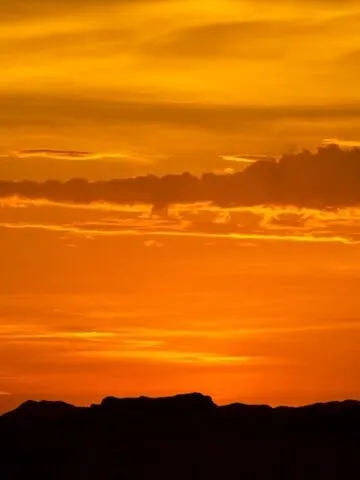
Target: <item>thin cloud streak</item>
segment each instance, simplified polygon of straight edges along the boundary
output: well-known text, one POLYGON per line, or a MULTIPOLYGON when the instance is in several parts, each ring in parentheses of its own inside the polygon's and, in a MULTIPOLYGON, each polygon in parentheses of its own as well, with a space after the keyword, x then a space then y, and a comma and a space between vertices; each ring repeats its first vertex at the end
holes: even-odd
POLYGON ((243 339, 255 337, 264 337, 294 334, 305 334, 315 332, 354 330, 360 330, 360 322, 354 321, 335 321, 315 324, 279 326, 265 326, 230 328, 214 329, 195 328, 191 330, 187 329, 168 329, 156 327, 134 327, 112 328, 105 331, 71 331, 50 329, 46 331, 43 326, 34 324, 14 325, 5 325, 0 327, 0 337, 3 342, 13 342, 30 343, 39 341, 50 342, 59 340, 64 342, 73 341, 74 343, 85 342, 91 347, 91 342, 124 345, 130 350, 140 346, 146 348, 161 347, 169 340, 193 338, 216 340, 243 339))
POLYGON ((170 350, 133 350, 127 351, 115 350, 111 350, 103 349, 105 350, 80 352, 75 355, 115 360, 119 359, 123 360, 128 359, 136 360, 172 363, 214 365, 241 365, 259 362, 259 359, 255 357, 239 356, 230 356, 206 352, 194 352, 170 350))
POLYGON ((183 237, 196 238, 203 238, 245 241, 251 240, 256 241, 273 241, 290 242, 313 243, 335 243, 347 245, 356 245, 360 244, 360 240, 358 241, 341 235, 333 236, 297 235, 280 235, 265 233, 260 234, 252 233, 215 233, 203 232, 181 231, 152 231, 122 230, 102 230, 98 229, 82 228, 66 225, 57 225, 9 223, 0 223, 0 228, 16 230, 41 230, 71 234, 76 236, 93 237, 139 236, 183 237))
POLYGON ((82 151, 64 150, 42 149, 26 149, 28 150, 10 151, 9 156, 21 159, 32 158, 43 158, 59 160, 67 160, 71 161, 76 160, 107 160, 112 159, 115 161, 128 161, 146 164, 152 163, 152 160, 137 156, 136 154, 124 152, 94 152, 82 151))

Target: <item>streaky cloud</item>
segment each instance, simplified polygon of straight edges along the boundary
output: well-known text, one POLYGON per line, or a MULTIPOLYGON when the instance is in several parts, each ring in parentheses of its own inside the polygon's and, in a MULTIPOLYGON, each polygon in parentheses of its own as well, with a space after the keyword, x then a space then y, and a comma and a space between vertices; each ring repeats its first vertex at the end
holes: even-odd
POLYGON ((83 151, 65 150, 43 149, 24 149, 26 150, 12 151, 8 154, 14 157, 23 159, 30 158, 45 158, 59 160, 96 160, 107 159, 105 160, 113 159, 119 161, 126 161, 137 162, 146 164, 151 162, 147 159, 138 156, 132 153, 122 152, 97 152, 83 151))
MULTIPOLYGON (((254 160, 243 171, 228 175, 219 175, 207 172, 200 177, 187 173, 161 176, 149 175, 131 178, 92 182, 77 178, 64 182, 49 180, 44 182, 26 181, 0 181, 0 198, 15 196, 30 199, 45 199, 55 202, 67 202, 77 204, 104 202, 116 204, 151 204, 154 211, 161 211, 171 204, 202 202, 211 202, 220 207, 266 205, 294 205, 300 207, 317 208, 322 209, 347 207, 360 205, 360 148, 351 145, 343 150, 337 143, 319 147, 316 153, 304 150, 299 153, 285 155, 278 159, 254 160)), ((89 155, 85 152, 76 152, 77 156, 89 155)))

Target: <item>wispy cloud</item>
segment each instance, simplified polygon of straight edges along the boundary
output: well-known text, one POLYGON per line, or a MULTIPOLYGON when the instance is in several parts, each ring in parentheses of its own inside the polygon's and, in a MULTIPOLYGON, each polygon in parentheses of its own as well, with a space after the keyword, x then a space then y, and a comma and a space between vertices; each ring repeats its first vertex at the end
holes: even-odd
POLYGON ((323 140, 323 145, 327 146, 332 145, 336 145, 342 148, 343 149, 349 148, 351 149, 356 148, 360 148, 360 141, 348 140, 343 140, 335 138, 329 138, 323 140))
POLYGON ((308 208, 290 205, 219 206, 208 202, 181 203, 169 205, 164 208, 155 208, 148 204, 124 204, 105 202, 82 203, 56 202, 45 199, 21 199, 17 197, 5 197, 0 202, 0 228, 8 230, 53 232, 66 240, 66 245, 74 245, 72 238, 90 238, 132 236, 142 239, 145 248, 158 248, 164 246, 167 237, 199 238, 205 241, 220 240, 238 241, 242 243, 275 242, 325 243, 336 243, 348 245, 356 245, 360 242, 359 207, 308 208))
POLYGON ((152 162, 150 159, 141 157, 133 153, 123 152, 97 152, 81 151, 65 150, 43 149, 25 149, 27 150, 11 151, 9 152, 9 156, 23 159, 30 158, 44 158, 62 160, 107 160, 112 159, 115 161, 126 161, 137 162, 145 164, 149 164, 152 162))
POLYGON ((149 248, 160 248, 164 246, 165 245, 161 242, 158 242, 154 240, 146 240, 144 243, 145 246, 149 248))
POLYGON ((129 351, 113 350, 105 350, 82 352, 78 355, 89 357, 102 358, 115 360, 118 359, 129 359, 136 360, 172 363, 178 363, 198 365, 204 365, 208 364, 213 365, 242 365, 259 362, 258 358, 243 356, 231 356, 207 352, 191 351, 161 350, 138 350, 134 349, 129 351))
MULTIPOLYGON (((0 228, 16 230, 42 230, 51 232, 64 233, 87 238, 100 237, 133 236, 168 237, 184 237, 208 239, 215 239, 244 241, 271 242, 289 242, 312 243, 337 243, 347 245, 356 245, 360 243, 360 239, 355 239, 350 236, 327 234, 312 234, 308 233, 296 234, 292 234, 291 230, 287 232, 276 234, 270 232, 264 229, 262 233, 245 233, 230 231, 222 233, 220 232, 182 230, 184 229, 173 230, 169 227, 164 231, 136 229, 135 225, 133 229, 123 229, 119 228, 105 229, 100 225, 96 228, 66 225, 37 224, 35 223, 28 224, 20 223, 0 223, 0 228)), ((145 247, 154 246, 161 246, 162 243, 153 240, 145 241, 145 247)))
MULTIPOLYGON (((29 325, 15 326, 9 325, 0 327, 0 339, 4 344, 17 342, 29 346, 36 344, 40 342, 47 346, 56 344, 64 353, 69 351, 69 342, 71 342, 71 355, 76 357, 97 358, 116 360, 138 360, 150 362, 181 363, 191 364, 232 365, 238 365, 259 362, 259 358, 241 355, 230 355, 214 351, 189 350, 186 346, 181 347, 169 346, 168 341, 172 339, 180 339, 186 337, 186 332, 180 331, 169 331, 156 329, 132 328, 114 329, 105 332, 56 330, 52 329, 47 330, 38 325, 29 325)), ((193 338, 199 338, 195 330, 193 338)))
POLYGON ((251 155, 242 154, 238 155, 223 155, 221 158, 226 161, 231 162, 235 162, 239 163, 250 164, 255 163, 260 160, 275 160, 273 159, 275 158, 264 155, 251 155))

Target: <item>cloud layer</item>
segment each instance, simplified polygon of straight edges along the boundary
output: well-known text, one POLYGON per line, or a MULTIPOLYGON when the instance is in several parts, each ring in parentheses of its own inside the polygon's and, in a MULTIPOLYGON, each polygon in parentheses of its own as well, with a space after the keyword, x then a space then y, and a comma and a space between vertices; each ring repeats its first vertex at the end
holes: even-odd
POLYGON ((55 202, 85 203, 104 202, 123 204, 143 203, 153 205, 155 209, 163 209, 172 204, 200 202, 211 202, 222 207, 241 206, 250 206, 262 204, 295 205, 300 207, 329 208, 356 206, 360 204, 360 148, 341 149, 336 144, 318 148, 316 154, 306 151, 296 154, 285 155, 278 160, 271 159, 254 161, 244 171, 229 175, 205 174, 199 178, 188 173, 180 175, 168 175, 161 177, 150 175, 140 177, 107 181, 90 182, 83 179, 73 179, 67 182, 51 180, 42 183, 29 181, 7 182, 0 182, 0 197, 17 196, 32 199, 45 199, 55 202))

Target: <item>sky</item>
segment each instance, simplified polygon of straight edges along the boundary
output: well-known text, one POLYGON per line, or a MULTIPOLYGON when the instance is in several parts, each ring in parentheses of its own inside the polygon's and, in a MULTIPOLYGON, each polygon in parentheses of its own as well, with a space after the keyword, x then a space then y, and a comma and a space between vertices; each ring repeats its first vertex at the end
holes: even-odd
POLYGON ((200 390, 221 403, 236 401, 277 404, 300 404, 353 397, 360 399, 360 383, 356 374, 360 366, 360 303, 358 299, 360 247, 360 149, 359 125, 360 5, 359 1, 309 0, 55 0, 1 0, 0 53, 2 68, 0 79, 0 247, 0 412, 30 398, 62 399, 85 405, 107 395, 161 395, 200 390))
POLYGON ((336 1, 332 0, 301 1, 291 0, 117 0, 89 1, 1 0, 2 24, 0 39, 2 70, 0 81, 1 112, 0 147, 6 167, 0 176, 44 178, 55 175, 67 178, 75 175, 90 178, 136 175, 144 172, 165 173, 187 170, 197 173, 207 169, 238 168, 220 157, 244 154, 280 155, 301 147, 313 148, 327 138, 357 141, 360 110, 358 84, 360 41, 360 6, 357 0, 336 1), (86 151, 105 156, 101 169, 96 162, 59 162, 57 158, 33 158, 30 167, 26 159, 17 158, 16 153, 28 149, 42 149, 86 151))

